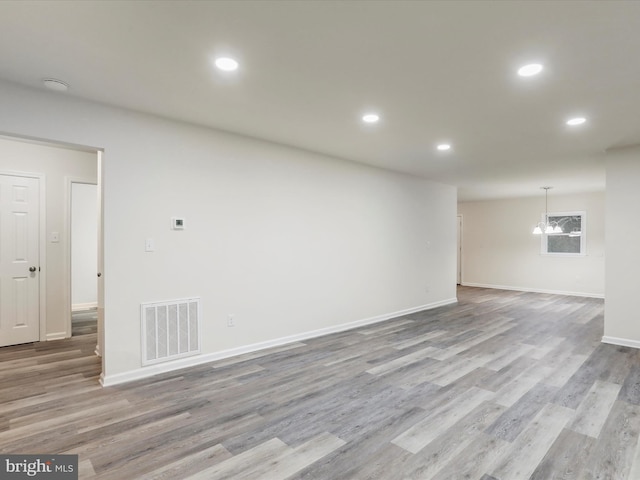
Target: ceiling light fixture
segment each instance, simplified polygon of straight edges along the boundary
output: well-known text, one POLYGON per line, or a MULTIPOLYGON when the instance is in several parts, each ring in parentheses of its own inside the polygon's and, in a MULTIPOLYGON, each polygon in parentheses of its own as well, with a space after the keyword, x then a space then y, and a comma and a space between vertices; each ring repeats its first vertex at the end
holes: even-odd
POLYGON ((586 122, 586 118, 582 117, 574 117, 576 118, 572 118, 566 121, 566 124, 570 126, 577 126, 585 123, 586 122))
POLYGON ((450 144, 442 143, 443 144, 438 144, 436 148, 440 151, 447 151, 451 149, 451 145, 450 144))
POLYGON ((61 80, 50 78, 43 79, 43 83, 48 89, 60 92, 64 92, 69 89, 69 85, 61 80))
POLYGON ((379 115, 374 113, 370 113, 362 116, 362 120, 363 122, 372 124, 373 123, 377 123, 380 119, 379 115))
POLYGON ((544 222, 539 222, 534 228, 532 233, 538 235, 543 234, 559 234, 563 233, 562 227, 556 222, 549 222, 548 209, 548 191, 554 187, 548 186, 539 187, 545 190, 545 216, 544 222))
POLYGON ((524 77, 528 77, 536 75, 540 73, 543 69, 543 65, 535 63, 531 64, 525 65, 518 69, 518 75, 524 77))
POLYGON ((215 59, 215 66, 220 70, 227 72, 229 72, 237 70, 239 66, 238 62, 234 59, 229 57, 219 57, 215 59))

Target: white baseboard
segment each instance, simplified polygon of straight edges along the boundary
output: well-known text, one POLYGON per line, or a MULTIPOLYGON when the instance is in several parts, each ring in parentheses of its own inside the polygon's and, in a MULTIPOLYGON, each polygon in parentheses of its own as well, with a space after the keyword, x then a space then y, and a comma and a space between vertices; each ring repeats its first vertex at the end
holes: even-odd
POLYGON ((72 304, 72 312, 81 311, 92 310, 97 309, 97 302, 93 302, 89 303, 84 303, 72 304))
POLYGON ((230 349, 222 351, 185 358, 169 362, 144 367, 131 371, 110 375, 100 375, 100 384, 105 387, 111 386, 145 378, 183 368, 194 366, 227 358, 313 338, 356 328, 388 320, 406 315, 447 305, 458 302, 456 298, 446 300, 374 317, 298 334, 230 349))
POLYGON ((601 341, 604 343, 622 346, 635 348, 640 349, 640 341, 622 338, 616 337, 607 336, 603 336, 601 341))
POLYGON ((519 287, 496 285, 476 283, 464 282, 460 285, 465 286, 474 287, 495 289, 517 291, 548 294, 563 295, 604 299, 604 294, 581 292, 575 292, 541 289, 523 287, 519 287))
POLYGON ((50 333, 46 334, 46 341, 58 340, 68 338, 67 332, 62 331, 64 332, 58 332, 50 333))

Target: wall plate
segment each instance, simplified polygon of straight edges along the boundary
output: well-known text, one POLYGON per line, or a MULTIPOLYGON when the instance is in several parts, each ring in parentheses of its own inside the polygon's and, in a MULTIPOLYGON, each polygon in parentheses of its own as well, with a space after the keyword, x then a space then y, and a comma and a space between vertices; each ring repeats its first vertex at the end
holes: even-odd
POLYGON ((182 217, 172 217, 171 222, 171 228, 174 230, 184 230, 185 228, 185 219, 182 217))

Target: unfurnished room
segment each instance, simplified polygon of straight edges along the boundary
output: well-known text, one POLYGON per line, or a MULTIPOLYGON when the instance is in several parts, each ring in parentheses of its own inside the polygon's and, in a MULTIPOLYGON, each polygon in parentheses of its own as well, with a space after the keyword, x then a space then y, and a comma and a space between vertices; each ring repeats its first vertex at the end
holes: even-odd
POLYGON ((638 206, 640 202, 640 1, 181 0, 7 0, 0 2, 0 479, 409 480, 640 480, 640 278, 638 206))

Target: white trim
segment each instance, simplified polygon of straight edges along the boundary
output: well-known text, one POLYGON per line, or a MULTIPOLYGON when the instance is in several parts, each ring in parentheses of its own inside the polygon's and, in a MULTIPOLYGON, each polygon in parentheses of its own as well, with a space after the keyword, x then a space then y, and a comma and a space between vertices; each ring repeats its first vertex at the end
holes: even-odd
POLYGON ((463 253, 463 214, 457 214, 457 260, 456 283, 462 285, 463 279, 463 271, 462 267, 463 253))
POLYGON ((96 302, 89 302, 91 303, 86 303, 72 304, 71 307, 71 311, 74 312, 80 311, 93 310, 97 309, 98 303, 96 302))
POLYGON ((104 158, 103 160, 104 153, 102 149, 97 149, 97 178, 98 200, 98 260, 97 271, 101 274, 98 277, 98 285, 97 298, 98 304, 97 311, 98 315, 97 326, 97 343, 95 352, 101 359, 101 377, 105 372, 105 354, 106 350, 105 345, 104 323, 105 313, 104 300, 105 296, 104 281, 105 276, 104 259, 104 158))
POLYGON ((574 292, 543 289, 524 287, 507 286, 476 283, 467 282, 463 282, 462 286, 485 288, 504 290, 519 291, 526 292, 547 294, 564 295, 582 297, 597 298, 604 299, 604 294, 591 293, 585 292, 574 292))
POLYGON ((457 298, 453 298, 400 311, 329 327, 284 337, 216 352, 145 367, 117 374, 100 376, 100 382, 102 386, 106 387, 141 379, 183 368, 194 366, 239 355, 275 347, 299 341, 348 330, 388 320, 417 312, 457 303, 457 298))
POLYGON ((46 341, 60 340, 63 339, 68 338, 65 331, 61 331, 63 332, 46 333, 46 341))
POLYGON ((61 148, 74 151, 80 151, 90 153, 100 150, 96 147, 54 140, 18 134, 11 132, 0 131, 0 138, 7 140, 50 147, 61 148))
POLYGON ((615 337, 607 336, 603 336, 601 341, 604 343, 622 346, 635 348, 640 349, 640 341, 615 337))
POLYGON ((46 176, 42 174, 38 175, 40 186, 40 231, 40 260, 39 264, 40 288, 40 342, 45 338, 47 327, 47 304, 46 300, 47 274, 46 251, 47 253, 46 210, 47 205, 46 196, 46 176))

